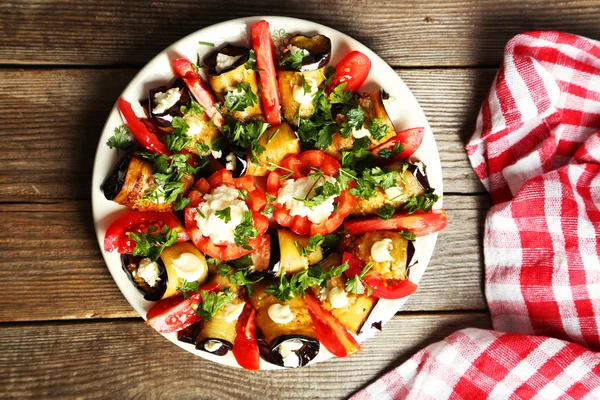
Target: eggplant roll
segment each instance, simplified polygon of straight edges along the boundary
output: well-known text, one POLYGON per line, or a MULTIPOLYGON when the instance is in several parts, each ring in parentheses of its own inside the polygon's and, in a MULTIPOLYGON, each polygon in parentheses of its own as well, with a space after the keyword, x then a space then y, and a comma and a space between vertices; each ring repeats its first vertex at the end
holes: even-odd
MULTIPOLYGON (((383 91, 376 91, 374 92, 365 92, 358 98, 358 103, 364 111, 365 117, 365 129, 369 122, 375 119, 380 119, 387 128, 385 136, 378 140, 371 139, 371 142, 368 148, 372 149, 386 142, 396 135, 395 129, 388 115, 383 102, 383 91)), ((341 150, 351 148, 355 140, 353 136, 347 138, 343 138, 340 133, 333 134, 332 143, 325 151, 325 153, 341 161, 341 150)))
POLYGON ((174 244, 164 249, 159 259, 153 262, 147 258, 128 255, 121 255, 122 266, 124 270, 146 300, 155 301, 175 295, 182 279, 189 281, 197 281, 201 284, 207 279, 208 269, 204 255, 193 245, 188 242, 174 244))
POLYGON ((372 271, 378 273, 385 279, 402 280, 407 279, 407 275, 408 267, 411 263, 415 253, 415 249, 412 241, 409 241, 402 236, 400 232, 386 231, 374 231, 355 236, 347 235, 343 237, 340 244, 343 250, 350 252, 366 263, 369 262, 373 264, 372 271), (383 240, 390 241, 389 252, 391 256, 391 260, 382 262, 375 261, 372 256, 372 249, 374 244, 383 240))
POLYGON ((182 117, 181 106, 190 104, 190 96, 185 83, 182 79, 176 79, 170 86, 165 85, 153 88, 149 90, 147 99, 141 102, 145 105, 144 111, 148 119, 160 130, 165 133, 172 133, 171 122, 175 116, 182 117), (177 101, 164 103, 165 99, 171 99, 177 101))
POLYGON ((247 174, 253 176, 265 176, 270 172, 266 167, 271 163, 278 164, 290 155, 299 154, 301 150, 299 139, 287 122, 284 122, 278 126, 267 129, 259 139, 259 144, 265 148, 264 152, 258 157, 258 163, 252 162, 249 152, 247 152, 248 167, 247 174))
POLYGON ((268 244, 270 248, 269 255, 269 262, 267 267, 257 268, 257 271, 268 277, 276 277, 280 276, 282 270, 287 274, 294 274, 306 270, 309 266, 320 262, 323 258, 323 253, 320 245, 316 249, 306 256, 302 256, 299 251, 299 248, 307 247, 309 238, 302 236, 296 234, 287 229, 279 229, 277 230, 270 230, 268 244))
MULTIPOLYGON (((412 197, 433 191, 430 186, 424 171, 422 164, 410 164, 408 169, 403 173, 398 175, 396 182, 396 186, 384 191, 381 187, 376 187, 376 196, 366 199, 362 198, 358 198, 355 206, 352 212, 352 216, 363 216, 375 214, 380 207, 387 204, 391 205, 396 208, 399 208, 412 197)), ((388 171, 397 170, 401 167, 402 163, 396 163, 384 168, 388 171)))
MULTIPOLYGON (((153 175, 153 167, 150 162, 134 156, 132 154, 128 154, 116 165, 104 182, 101 187, 106 198, 134 210, 143 211, 161 211, 159 212, 173 211, 173 204, 158 204, 145 199, 145 195, 156 185, 153 175)), ((187 174, 182 179, 185 185, 183 193, 184 197, 194 184, 194 176, 187 174)))
POLYGON ((305 365, 317 355, 320 347, 307 307, 301 298, 297 298, 284 302, 265 292, 268 282, 263 281, 253 286, 254 294, 251 298, 252 305, 257 311, 256 322, 264 337, 259 342, 261 357, 267 361, 284 367, 296 367, 305 365), (280 314, 285 310, 285 315, 280 314), (289 319, 278 319, 281 317, 289 319), (278 322, 273 321, 274 317, 278 322))
MULTIPOLYGON (((239 84, 248 84, 252 92, 257 96, 259 92, 258 88, 257 73, 252 69, 246 67, 246 63, 249 59, 250 49, 243 47, 231 45, 227 45, 222 48, 214 51, 205 58, 204 62, 208 70, 208 82, 216 95, 217 101, 223 104, 227 93, 236 91, 239 84)), ((236 111, 232 113, 233 117, 239 120, 243 121, 251 119, 262 119, 263 116, 259 100, 258 102, 242 111, 236 111)))
POLYGON ((301 72, 281 70, 277 71, 278 82, 281 98, 281 105, 283 114, 286 120, 297 126, 298 121, 298 117, 305 118, 309 118, 313 115, 315 108, 313 104, 313 98, 316 93, 322 86, 325 79, 325 68, 321 68, 313 71, 301 72), (303 84, 310 86, 310 91, 306 92, 303 84))
POLYGON ((282 69, 289 71, 296 71, 301 72, 312 71, 327 66, 331 56, 331 41, 327 36, 321 35, 317 35, 310 37, 302 35, 297 35, 289 39, 289 46, 294 47, 304 52, 301 63, 298 65, 286 59, 287 50, 281 54, 281 58, 279 64, 282 69))
POLYGON ((236 330, 237 320, 244 306, 245 302, 236 296, 233 300, 218 311, 210 321, 205 321, 195 340, 197 349, 212 353, 221 356, 225 355, 228 351, 232 349, 236 336, 236 330))

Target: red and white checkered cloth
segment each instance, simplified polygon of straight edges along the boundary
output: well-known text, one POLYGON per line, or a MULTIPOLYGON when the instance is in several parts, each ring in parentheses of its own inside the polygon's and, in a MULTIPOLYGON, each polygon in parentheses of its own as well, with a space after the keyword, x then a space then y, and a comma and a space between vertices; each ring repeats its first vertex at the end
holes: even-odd
POLYGON ((600 352, 600 318, 600 42, 574 35, 556 32, 533 32, 518 35, 509 42, 505 50, 504 61, 482 106, 474 134, 466 148, 476 173, 492 196, 494 204, 487 215, 484 242, 486 295, 495 331, 464 329, 419 352, 407 362, 355 395, 354 399, 412 398, 417 399, 531 399, 600 399, 600 352))

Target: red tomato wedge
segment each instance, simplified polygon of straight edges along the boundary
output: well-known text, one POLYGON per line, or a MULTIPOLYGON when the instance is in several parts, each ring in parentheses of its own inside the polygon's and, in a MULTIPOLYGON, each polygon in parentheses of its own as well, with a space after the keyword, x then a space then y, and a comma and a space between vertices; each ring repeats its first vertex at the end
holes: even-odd
POLYGON ((119 110, 124 120, 127 127, 131 132, 136 141, 146 150, 152 153, 156 153, 170 155, 170 154, 166 147, 155 134, 151 132, 141 120, 134 112, 131 104, 122 98, 119 98, 117 102, 119 110))
POLYGON ((177 76, 183 79, 198 104, 205 108, 207 115, 211 118, 217 127, 221 127, 224 122, 223 116, 220 113, 215 106, 215 100, 208 86, 201 78, 197 71, 193 67, 192 63, 188 59, 181 58, 172 61, 172 69, 177 76))
MULTIPOLYGON (((299 154, 290 156, 280 163, 280 167, 270 173, 267 179, 267 190, 270 196, 277 197, 278 193, 286 179, 298 179, 306 177, 316 169, 322 171, 325 176, 335 177, 341 167, 338 161, 319 150, 310 150, 299 154), (284 177, 292 170, 290 177, 284 177)), ((342 190, 334 200, 334 204, 337 204, 337 208, 324 222, 318 223, 311 222, 308 217, 292 216, 285 205, 273 202, 274 212, 273 216, 276 222, 300 235, 308 236, 331 233, 339 227, 350 213, 356 203, 356 198, 348 193, 348 190, 342 190)))
MULTIPOLYGON (((364 283, 369 286, 372 290, 371 296, 386 299, 397 299, 409 296, 417 290, 418 285, 408 280, 387 280, 377 273, 371 272, 366 275, 363 279, 364 283)), ((349 267, 345 272, 347 277, 351 278, 360 273, 364 267, 365 263, 356 256, 348 252, 343 252, 342 263, 348 263, 349 267)))
POLYGON ((338 357, 345 357, 359 351, 361 347, 356 340, 334 316, 322 306, 319 300, 312 293, 305 293, 304 301, 307 306, 318 339, 330 352, 338 357))
POLYGON ((243 311, 236 324, 236 337, 233 346, 232 352, 236 360, 240 366, 248 370, 258 370, 260 365, 260 358, 258 344, 256 334, 256 310, 248 303, 246 303, 243 311))
POLYGON ((185 299, 181 294, 161 300, 154 305, 147 313, 146 318, 146 324, 153 327, 157 331, 161 333, 169 333, 179 331, 199 321, 201 318, 194 309, 192 305, 199 305, 202 301, 201 292, 206 291, 213 292, 218 291, 220 287, 218 283, 213 282, 204 285, 199 288, 198 292, 191 294, 189 299, 185 299))
POLYGON ((371 152, 375 157, 379 157, 379 152, 384 149, 393 150, 397 143, 403 145, 403 151, 395 155, 391 159, 385 160, 389 163, 402 160, 412 156, 421 144, 424 136, 424 128, 420 127, 418 128, 412 128, 397 132, 396 136, 372 150, 371 152))
POLYGON ((400 231, 409 230, 418 236, 425 236, 432 233, 438 232, 445 228, 448 222, 446 214, 443 209, 437 209, 429 212, 418 211, 412 214, 396 214, 391 219, 385 220, 377 218, 367 218, 350 220, 344 223, 344 228, 354 235, 362 234, 367 232, 376 231, 400 231))
POLYGON ((116 250, 121 254, 132 253, 136 245, 134 240, 130 239, 127 235, 128 232, 136 232, 134 233, 147 232, 152 225, 160 232, 165 224, 171 229, 177 230, 179 242, 189 241, 189 237, 187 232, 181 224, 178 218, 172 212, 155 212, 147 211, 145 212, 131 212, 120 217, 109 226, 106 232, 104 240, 104 250, 108 252, 116 250))
POLYGON ((196 184, 189 196, 191 200, 190 206, 184 210, 186 228, 193 243, 204 253, 212 257, 225 261, 236 259, 253 252, 263 241, 262 237, 269 228, 269 219, 260 213, 266 206, 266 197, 264 192, 256 186, 254 179, 248 176, 234 178, 229 170, 221 169, 207 179, 201 178, 196 184), (197 206, 205 201, 201 194, 210 193, 213 189, 224 185, 246 191, 247 195, 245 202, 252 214, 253 224, 257 231, 257 237, 248 239, 248 249, 232 243, 214 243, 199 230, 195 216, 198 214, 197 206))
POLYGON ((359 90, 367 78, 371 68, 371 61, 366 55, 358 51, 352 51, 344 57, 338 63, 335 67, 335 73, 329 85, 326 90, 327 93, 331 93, 337 86, 343 83, 346 83, 345 90, 350 90, 355 93, 359 90))
POLYGON ((258 72, 261 86, 260 94, 263 111, 267 121, 272 127, 281 124, 281 111, 279 93, 273 53, 273 44, 269 25, 267 21, 263 20, 252 25, 251 30, 252 46, 256 56, 256 65, 259 70, 258 72))

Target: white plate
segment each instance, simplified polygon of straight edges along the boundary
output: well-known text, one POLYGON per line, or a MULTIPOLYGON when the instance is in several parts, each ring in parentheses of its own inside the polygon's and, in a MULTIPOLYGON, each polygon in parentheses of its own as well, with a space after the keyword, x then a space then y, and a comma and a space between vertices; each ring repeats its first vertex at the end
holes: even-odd
MULTIPOLYGON (((227 42, 249 45, 249 27, 264 18, 269 22, 276 45, 286 45, 286 38, 295 33, 301 33, 306 35, 323 34, 329 37, 332 43, 331 66, 351 50, 357 50, 367 55, 372 62, 372 69, 362 90, 375 90, 382 88, 398 101, 402 114, 393 121, 396 131, 413 127, 425 127, 425 136, 422 144, 413 157, 426 163, 429 181, 438 194, 442 195, 442 179, 440 162, 436 143, 427 119, 411 92, 398 75, 377 55, 359 42, 344 34, 325 26, 304 20, 281 17, 254 17, 233 20, 208 27, 191 34, 168 47, 149 62, 128 85, 121 96, 136 106, 139 100, 146 97, 149 89, 166 83, 174 79, 169 61, 183 56, 193 61, 200 55, 201 59, 214 48, 198 44, 198 41, 209 42, 219 46, 227 42)), ((119 216, 126 212, 125 208, 105 198, 99 187, 119 157, 117 150, 111 150, 105 144, 115 128, 123 123, 115 104, 106 122, 97 149, 92 181, 92 201, 95 229, 102 253, 110 272, 126 299, 142 317, 154 303, 146 301, 133 285, 121 267, 118 253, 106 253, 103 249, 103 240, 107 227, 119 216)), ((359 343, 376 332, 370 325, 380 320, 384 324, 399 310, 407 299, 380 300, 364 326, 364 331, 358 337, 359 343)), ((437 233, 426 237, 418 238, 415 244, 418 264, 411 268, 410 280, 418 284, 434 250, 437 233)), ((222 358, 196 349, 192 345, 179 342, 174 334, 166 334, 166 338, 181 347, 199 356, 222 364, 239 367, 231 352, 222 358)), ((321 350, 311 364, 328 359, 333 356, 321 345, 321 350)), ((261 370, 281 368, 261 360, 261 370)), ((137 106, 138 115, 143 116, 142 108, 137 106)), ((442 205, 440 200, 435 208, 442 205)))

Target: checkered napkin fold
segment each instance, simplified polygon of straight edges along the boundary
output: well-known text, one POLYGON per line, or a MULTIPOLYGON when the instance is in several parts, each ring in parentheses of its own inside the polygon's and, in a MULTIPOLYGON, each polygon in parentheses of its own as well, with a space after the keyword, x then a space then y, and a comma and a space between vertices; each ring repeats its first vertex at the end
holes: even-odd
POLYGON ((556 32, 531 32, 515 36, 505 48, 504 61, 480 110, 474 135, 466 146, 474 170, 490 193, 494 204, 486 218, 484 243, 486 295, 495 331, 464 329, 422 350, 405 363, 355 395, 354 399, 484 399, 600 399, 600 207, 600 42, 569 34, 556 32))

